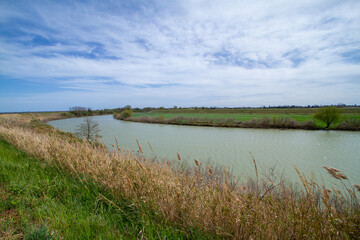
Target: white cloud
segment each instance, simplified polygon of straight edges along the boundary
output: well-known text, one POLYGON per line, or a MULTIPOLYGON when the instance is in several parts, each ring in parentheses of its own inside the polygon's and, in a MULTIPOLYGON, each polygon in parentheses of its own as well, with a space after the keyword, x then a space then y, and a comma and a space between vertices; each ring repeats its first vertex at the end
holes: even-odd
MULTIPOLYGON (((140 107, 151 103, 155 106, 166 105, 180 105, 258 106, 270 104, 310 104, 359 103, 360 73, 359 60, 354 62, 343 56, 348 52, 360 53, 360 1, 303 1, 299 2, 277 1, 255 1, 251 2, 229 1, 192 1, 169 3, 159 1, 153 6, 143 2, 145 7, 125 7, 118 3, 112 6, 97 2, 90 4, 73 3, 65 4, 58 3, 40 4, 36 2, 32 5, 5 7, 1 11, 7 13, 0 18, 1 23, 11 23, 11 16, 30 21, 31 26, 17 24, 17 30, 28 33, 15 38, 5 34, 0 35, 0 75, 46 84, 50 81, 60 89, 52 96, 62 97, 61 89, 76 91, 82 96, 102 96, 104 107, 111 105, 110 99, 120 99, 117 95, 121 91, 122 99, 132 101, 140 107), (34 34, 48 39, 53 45, 28 44, 34 34)), ((39 99, 50 96, 44 93, 39 99)))

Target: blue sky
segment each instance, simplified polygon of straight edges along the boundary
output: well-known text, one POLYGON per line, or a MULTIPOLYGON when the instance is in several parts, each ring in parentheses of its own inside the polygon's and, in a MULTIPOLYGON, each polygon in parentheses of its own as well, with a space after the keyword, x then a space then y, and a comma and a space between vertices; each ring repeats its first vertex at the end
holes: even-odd
POLYGON ((135 107, 210 106, 227 107, 246 106, 336 104, 360 104, 360 0, 272 1, 199 1, 195 0, 177 1, 140 1, 134 0, 112 1, 45 1, 2 0, 0 4, 0 112, 23 111, 67 110, 72 106, 79 105, 95 109, 120 107, 129 104, 135 107))

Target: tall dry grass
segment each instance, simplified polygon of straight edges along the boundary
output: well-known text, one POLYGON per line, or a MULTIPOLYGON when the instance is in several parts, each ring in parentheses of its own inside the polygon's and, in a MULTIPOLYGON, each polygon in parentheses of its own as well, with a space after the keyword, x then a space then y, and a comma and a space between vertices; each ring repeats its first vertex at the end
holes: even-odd
MULTIPOLYGON (((117 146, 115 151, 110 152, 103 144, 84 141, 80 142, 70 142, 63 138, 59 137, 55 131, 50 133, 37 133, 29 129, 3 124, 0 127, 0 137, 29 154, 56 166, 61 171, 66 169, 78 177, 86 185, 86 179, 91 179, 110 190, 117 199, 125 198, 140 206, 147 206, 158 212, 172 224, 180 226, 185 230, 189 227, 198 227, 204 231, 213 233, 222 238, 251 239, 301 239, 305 238, 316 239, 330 239, 356 238, 360 237, 360 221, 359 204, 354 191, 350 185, 346 185, 348 193, 335 189, 329 189, 315 183, 296 169, 303 184, 303 190, 295 191, 283 181, 274 182, 272 178, 258 179, 244 183, 233 181, 224 169, 221 182, 211 167, 203 166, 196 159, 193 171, 175 171, 169 161, 159 162, 149 161, 141 156, 122 149, 117 146)), ((182 161, 180 154, 177 161, 182 161)), ((257 161, 253 158, 255 166, 257 161)))
POLYGON ((360 120, 358 119, 354 119, 354 118, 352 119, 347 119, 340 123, 340 124, 335 128, 341 130, 345 130, 360 131, 360 120))

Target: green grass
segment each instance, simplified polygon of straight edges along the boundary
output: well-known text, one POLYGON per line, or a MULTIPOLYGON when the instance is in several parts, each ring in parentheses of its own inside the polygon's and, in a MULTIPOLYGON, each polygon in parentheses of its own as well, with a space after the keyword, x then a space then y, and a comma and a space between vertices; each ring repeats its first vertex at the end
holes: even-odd
POLYGON ((240 121, 245 121, 257 118, 272 117, 272 116, 283 117, 293 118, 294 119, 301 122, 308 120, 313 119, 313 115, 294 115, 280 114, 282 115, 274 114, 249 114, 227 113, 167 113, 153 112, 155 113, 149 112, 151 113, 134 113, 133 116, 136 117, 146 116, 151 117, 157 117, 162 116, 166 119, 170 119, 174 117, 181 116, 195 118, 193 117, 199 118, 220 119, 234 119, 240 121))
MULTIPOLYGON (((249 114, 264 114, 268 115, 275 114, 292 114, 296 115, 313 114, 317 112, 320 108, 218 108, 214 109, 208 108, 180 108, 178 109, 161 109, 151 110, 151 112, 157 112, 162 113, 160 112, 177 113, 226 113, 249 114)), ((360 115, 360 107, 344 107, 346 108, 341 108, 342 112, 346 114, 355 114, 360 115)))
POLYGON ((64 171, 60 172, 55 168, 37 159, 32 158, 0 139, 0 236, 13 239, 134 239, 144 237, 151 239, 157 239, 165 237, 169 239, 206 238, 199 231, 189 229, 185 231, 181 228, 167 225, 156 212, 150 210, 145 206, 134 205, 128 201, 113 201, 110 193, 104 189, 90 182, 85 186, 76 178, 64 171))
MULTIPOLYGON (((133 117, 140 117, 144 116, 151 117, 162 117, 165 119, 170 119, 176 117, 181 116, 189 118, 196 118, 219 119, 233 119, 237 121, 246 121, 254 119, 259 119, 267 117, 271 118, 275 116, 279 118, 290 118, 295 120, 299 122, 304 122, 310 120, 314 120, 317 126, 321 127, 325 127, 325 124, 318 120, 314 119, 313 114, 309 112, 308 114, 304 109, 301 113, 299 109, 299 114, 287 113, 283 109, 275 111, 270 111, 271 109, 267 111, 260 111, 263 109, 255 109, 259 111, 248 112, 250 111, 238 112, 234 112, 230 108, 227 113, 225 109, 223 112, 219 112, 207 110, 208 111, 186 110, 188 111, 180 110, 178 112, 172 111, 155 111, 147 113, 138 113, 140 112, 133 113, 133 117)), ((360 114, 354 113, 343 113, 343 119, 347 119, 354 118, 360 120, 360 114)))

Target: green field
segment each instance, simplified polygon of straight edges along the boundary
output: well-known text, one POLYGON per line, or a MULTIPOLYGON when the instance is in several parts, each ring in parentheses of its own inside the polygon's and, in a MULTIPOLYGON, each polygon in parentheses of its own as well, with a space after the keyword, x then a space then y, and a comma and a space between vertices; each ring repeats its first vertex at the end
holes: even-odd
MULTIPOLYGON (((177 109, 172 108, 168 109, 155 109, 150 112, 157 113, 214 113, 218 113, 225 114, 223 113, 246 114, 259 114, 270 115, 274 114, 279 115, 287 115, 291 114, 296 115, 302 115, 313 114, 317 112, 320 108, 218 108, 214 109, 208 108, 179 108, 177 109)), ((340 110, 345 114, 353 114, 360 115, 360 107, 345 107, 340 110)))
MULTIPOLYGON (((198 118, 221 119, 232 119, 240 121, 245 121, 250 120, 255 118, 274 117, 272 116, 292 118, 300 122, 302 122, 308 120, 313 119, 313 116, 308 114, 309 115, 277 114, 250 114, 228 113, 179 113, 157 112, 152 112, 148 113, 134 113, 133 116, 136 117, 146 116, 151 117, 158 117, 162 116, 166 119, 171 119, 171 118, 180 116, 192 118, 198 118)), ((360 114, 358 117, 360 118, 360 114)))
MULTIPOLYGON (((259 119, 267 117, 271 118, 275 117, 282 118, 290 118, 295 120, 299 122, 304 122, 310 120, 314 120, 317 126, 321 127, 325 126, 321 121, 314 119, 312 112, 316 112, 312 109, 307 110, 301 109, 273 109, 244 109, 243 111, 239 110, 237 111, 230 109, 226 111, 226 109, 221 109, 221 111, 213 110, 201 111, 193 110, 163 111, 159 111, 159 110, 146 113, 140 112, 133 113, 133 117, 140 117, 144 116, 151 117, 160 117, 165 119, 169 119, 180 116, 191 118, 223 119, 233 119, 237 121, 246 121, 254 119, 259 119)), ((360 110, 358 113, 355 111, 347 111, 342 114, 343 120, 352 118, 360 120, 360 110)))

